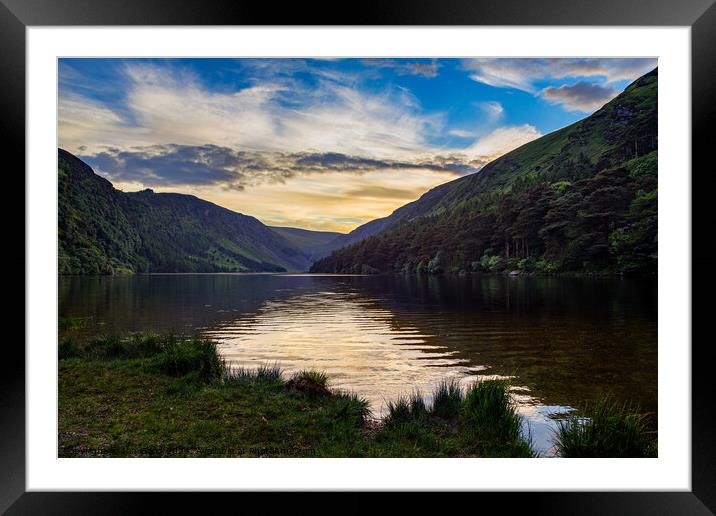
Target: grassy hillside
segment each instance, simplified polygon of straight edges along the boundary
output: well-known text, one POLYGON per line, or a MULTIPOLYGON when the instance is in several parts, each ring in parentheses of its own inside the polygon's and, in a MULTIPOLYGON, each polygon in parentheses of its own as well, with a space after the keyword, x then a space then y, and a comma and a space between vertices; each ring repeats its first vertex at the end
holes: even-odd
POLYGON ((270 229, 284 238, 294 246, 303 252, 313 264, 314 261, 327 255, 332 251, 341 245, 336 243, 336 240, 346 235, 337 232, 315 231, 296 228, 271 226, 270 229))
POLYGON ((89 167, 67 152, 59 149, 58 174, 58 220, 59 274, 92 274, 129 272, 147 269, 148 263, 137 251, 141 243, 141 237, 128 218, 125 209, 127 201, 123 195, 112 187, 110 182, 94 174, 89 167))
POLYGON ((242 215, 189 195, 158 193, 148 190, 132 193, 123 193, 113 188, 110 182, 96 175, 91 168, 70 153, 60 149, 58 165, 59 195, 59 273, 64 274, 110 274, 140 272, 230 272, 306 270, 311 261, 303 251, 253 217, 242 215))
POLYGON ((520 147, 485 166, 480 172, 440 186, 419 200, 400 209, 409 214, 395 220, 379 233, 340 250, 314 264, 312 272, 388 272, 499 271, 503 270, 655 272, 657 260, 657 100, 658 75, 655 69, 631 84, 625 91, 592 115, 583 120, 520 147))

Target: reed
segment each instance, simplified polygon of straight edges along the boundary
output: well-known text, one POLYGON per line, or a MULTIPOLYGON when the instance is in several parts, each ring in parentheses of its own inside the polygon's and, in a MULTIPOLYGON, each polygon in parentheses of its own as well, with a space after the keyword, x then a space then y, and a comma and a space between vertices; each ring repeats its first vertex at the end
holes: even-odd
POLYGON ((638 406, 627 403, 620 403, 611 396, 607 395, 590 404, 585 405, 583 410, 570 416, 567 420, 560 422, 555 438, 556 449, 561 457, 657 457, 657 444, 654 432, 649 429, 649 415, 641 413, 638 406))

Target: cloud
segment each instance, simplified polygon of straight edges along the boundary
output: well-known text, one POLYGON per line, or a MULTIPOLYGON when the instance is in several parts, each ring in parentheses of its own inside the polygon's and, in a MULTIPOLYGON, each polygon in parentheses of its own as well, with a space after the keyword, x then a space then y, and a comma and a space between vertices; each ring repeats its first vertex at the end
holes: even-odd
POLYGON ((399 75, 418 75, 429 78, 437 77, 440 65, 435 59, 430 62, 413 62, 402 59, 364 59, 362 64, 369 66, 380 68, 387 68, 392 70, 399 75))
POLYGON ((548 79, 562 79, 570 77, 603 77, 608 83, 620 80, 634 80, 657 66, 657 58, 582 58, 578 59, 566 58, 509 58, 464 59, 462 65, 464 70, 468 71, 471 79, 495 87, 516 89, 536 94, 540 89, 534 83, 548 79))
POLYGON ((489 119, 492 121, 496 120, 500 118, 504 115, 504 108, 500 102, 494 101, 487 101, 483 102, 477 102, 478 107, 482 109, 487 114, 489 119))
MULTIPOLYGON (((72 59, 59 61, 59 145, 75 153, 118 186, 127 190, 151 187, 159 191, 178 191, 194 194, 230 208, 268 220, 287 221, 300 226, 350 229, 360 222, 385 215, 430 188, 458 176, 479 171, 486 163, 541 135, 534 125, 506 125, 503 105, 482 94, 474 104, 462 97, 436 100, 454 78, 455 65, 427 59, 382 59, 334 65, 309 59, 251 59, 221 60, 212 65, 177 60, 114 59, 80 64, 72 59), (421 92, 425 105, 403 84, 417 80, 432 87, 421 92)), ((546 102, 580 110, 598 102, 600 92, 577 87, 578 81, 598 83, 603 90, 619 86, 609 81, 633 78, 656 65, 656 60, 499 59, 462 61, 463 69, 478 82, 528 91, 546 102)))
POLYGON ((209 145, 198 147, 175 146, 153 147, 141 150, 127 150, 112 149, 90 156, 79 156, 94 168, 114 180, 126 182, 137 182, 151 186, 157 186, 171 184, 202 185, 239 180, 241 173, 232 169, 231 164, 226 160, 229 156, 219 148, 209 145))
MULTIPOLYGON (((180 189, 183 193, 192 194, 233 210, 256 216, 265 223, 326 230, 349 231, 357 226, 370 220, 388 215, 399 206, 416 199, 426 191, 455 177, 450 173, 425 170, 416 170, 409 173, 396 173, 389 170, 375 170, 357 174, 327 171, 321 174, 308 174, 296 176, 287 184, 267 183, 243 190, 227 189, 220 186, 187 186, 180 189)), ((127 191, 137 190, 145 187, 137 184, 121 183, 117 185, 127 191)), ((178 191, 176 187, 153 187, 156 192, 178 191)))
POLYGON ((574 111, 591 112, 601 107, 618 94, 617 90, 595 84, 584 82, 579 82, 573 85, 563 85, 559 87, 547 87, 540 93, 545 99, 555 104, 561 104, 567 111, 574 111))
POLYGON ((142 130, 128 123, 120 114, 98 102, 74 95, 60 96, 58 104, 58 118, 60 145, 71 150, 77 150, 81 147, 90 148, 98 139, 108 145, 121 146, 130 145, 142 139, 142 130))
POLYGON ((477 108, 482 116, 473 117, 473 128, 456 127, 448 131, 447 134, 458 138, 471 139, 477 138, 480 134, 484 134, 489 128, 494 128, 500 120, 504 118, 505 110, 501 103, 497 101, 479 101, 470 103, 473 107, 477 108))
POLYGON ((448 131, 449 135, 461 138, 473 138, 477 136, 477 134, 473 131, 458 129, 453 129, 448 131))
POLYGON ((268 183, 278 183, 297 176, 331 173, 363 174, 367 172, 389 170, 424 170, 447 173, 456 176, 477 171, 485 163, 460 156, 435 156, 428 158, 416 158, 410 161, 385 160, 334 153, 313 153, 305 152, 291 153, 271 151, 242 151, 214 145, 192 146, 171 144, 125 149, 110 148, 95 154, 84 154, 80 157, 101 173, 113 181, 125 183, 137 183, 153 187, 173 185, 219 185, 227 188, 238 189, 268 183))
POLYGON ((252 150, 336 152, 390 158, 413 155, 426 150, 429 137, 443 130, 444 120, 440 113, 424 113, 414 96, 404 89, 388 86, 382 91, 369 93, 360 89, 341 73, 315 73, 311 83, 302 83, 277 73, 272 77, 267 71, 250 85, 234 91, 216 91, 208 89, 194 74, 181 69, 131 62, 122 69, 127 93, 120 110, 76 94, 62 96, 60 103, 60 145, 72 151, 85 144, 91 152, 98 152, 105 146, 127 147, 154 144, 202 145, 207 144, 252 150))
POLYGON ((543 135, 532 125, 525 124, 519 126, 501 127, 496 129, 487 135, 479 139, 463 151, 466 156, 471 159, 473 163, 478 162, 485 164, 510 151, 543 135))
MULTIPOLYGON (((346 191, 346 195, 353 197, 386 199, 392 199, 400 201, 406 201, 414 199, 416 197, 416 192, 414 188, 393 188, 376 185, 369 186, 364 186, 346 191)), ((424 192, 420 191, 417 194, 418 196, 424 192)))
POLYGON ((469 77, 474 81, 483 83, 494 87, 518 89, 532 93, 534 89, 531 84, 532 76, 526 73, 527 63, 515 63, 509 64, 502 61, 484 60, 470 60, 463 63, 464 68, 470 72, 469 77))

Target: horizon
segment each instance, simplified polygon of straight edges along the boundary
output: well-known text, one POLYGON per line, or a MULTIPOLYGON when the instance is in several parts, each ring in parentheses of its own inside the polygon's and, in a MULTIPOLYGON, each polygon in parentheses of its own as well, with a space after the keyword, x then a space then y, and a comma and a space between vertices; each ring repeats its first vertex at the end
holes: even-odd
POLYGON ((234 59, 71 59, 59 59, 59 145, 84 161, 122 191, 151 190, 192 195, 255 218, 270 226, 345 233, 373 219, 384 217, 438 185, 477 172, 490 161, 530 141, 585 118, 623 91, 629 83, 658 66, 655 59, 590 58, 518 59, 234 59))

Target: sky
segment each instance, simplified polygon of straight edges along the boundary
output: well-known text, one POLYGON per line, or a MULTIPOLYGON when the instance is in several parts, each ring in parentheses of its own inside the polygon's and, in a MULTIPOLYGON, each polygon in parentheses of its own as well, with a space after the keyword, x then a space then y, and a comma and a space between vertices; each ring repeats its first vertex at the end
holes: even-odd
POLYGON ((214 58, 112 59, 63 58, 59 60, 58 145, 80 157, 117 188, 127 192, 145 189, 191 194, 256 218, 269 225, 346 232, 370 220, 384 216, 433 187, 479 170, 488 162, 525 143, 588 116, 658 64, 654 58, 522 58, 428 59, 401 58, 369 59, 218 59, 214 58))

